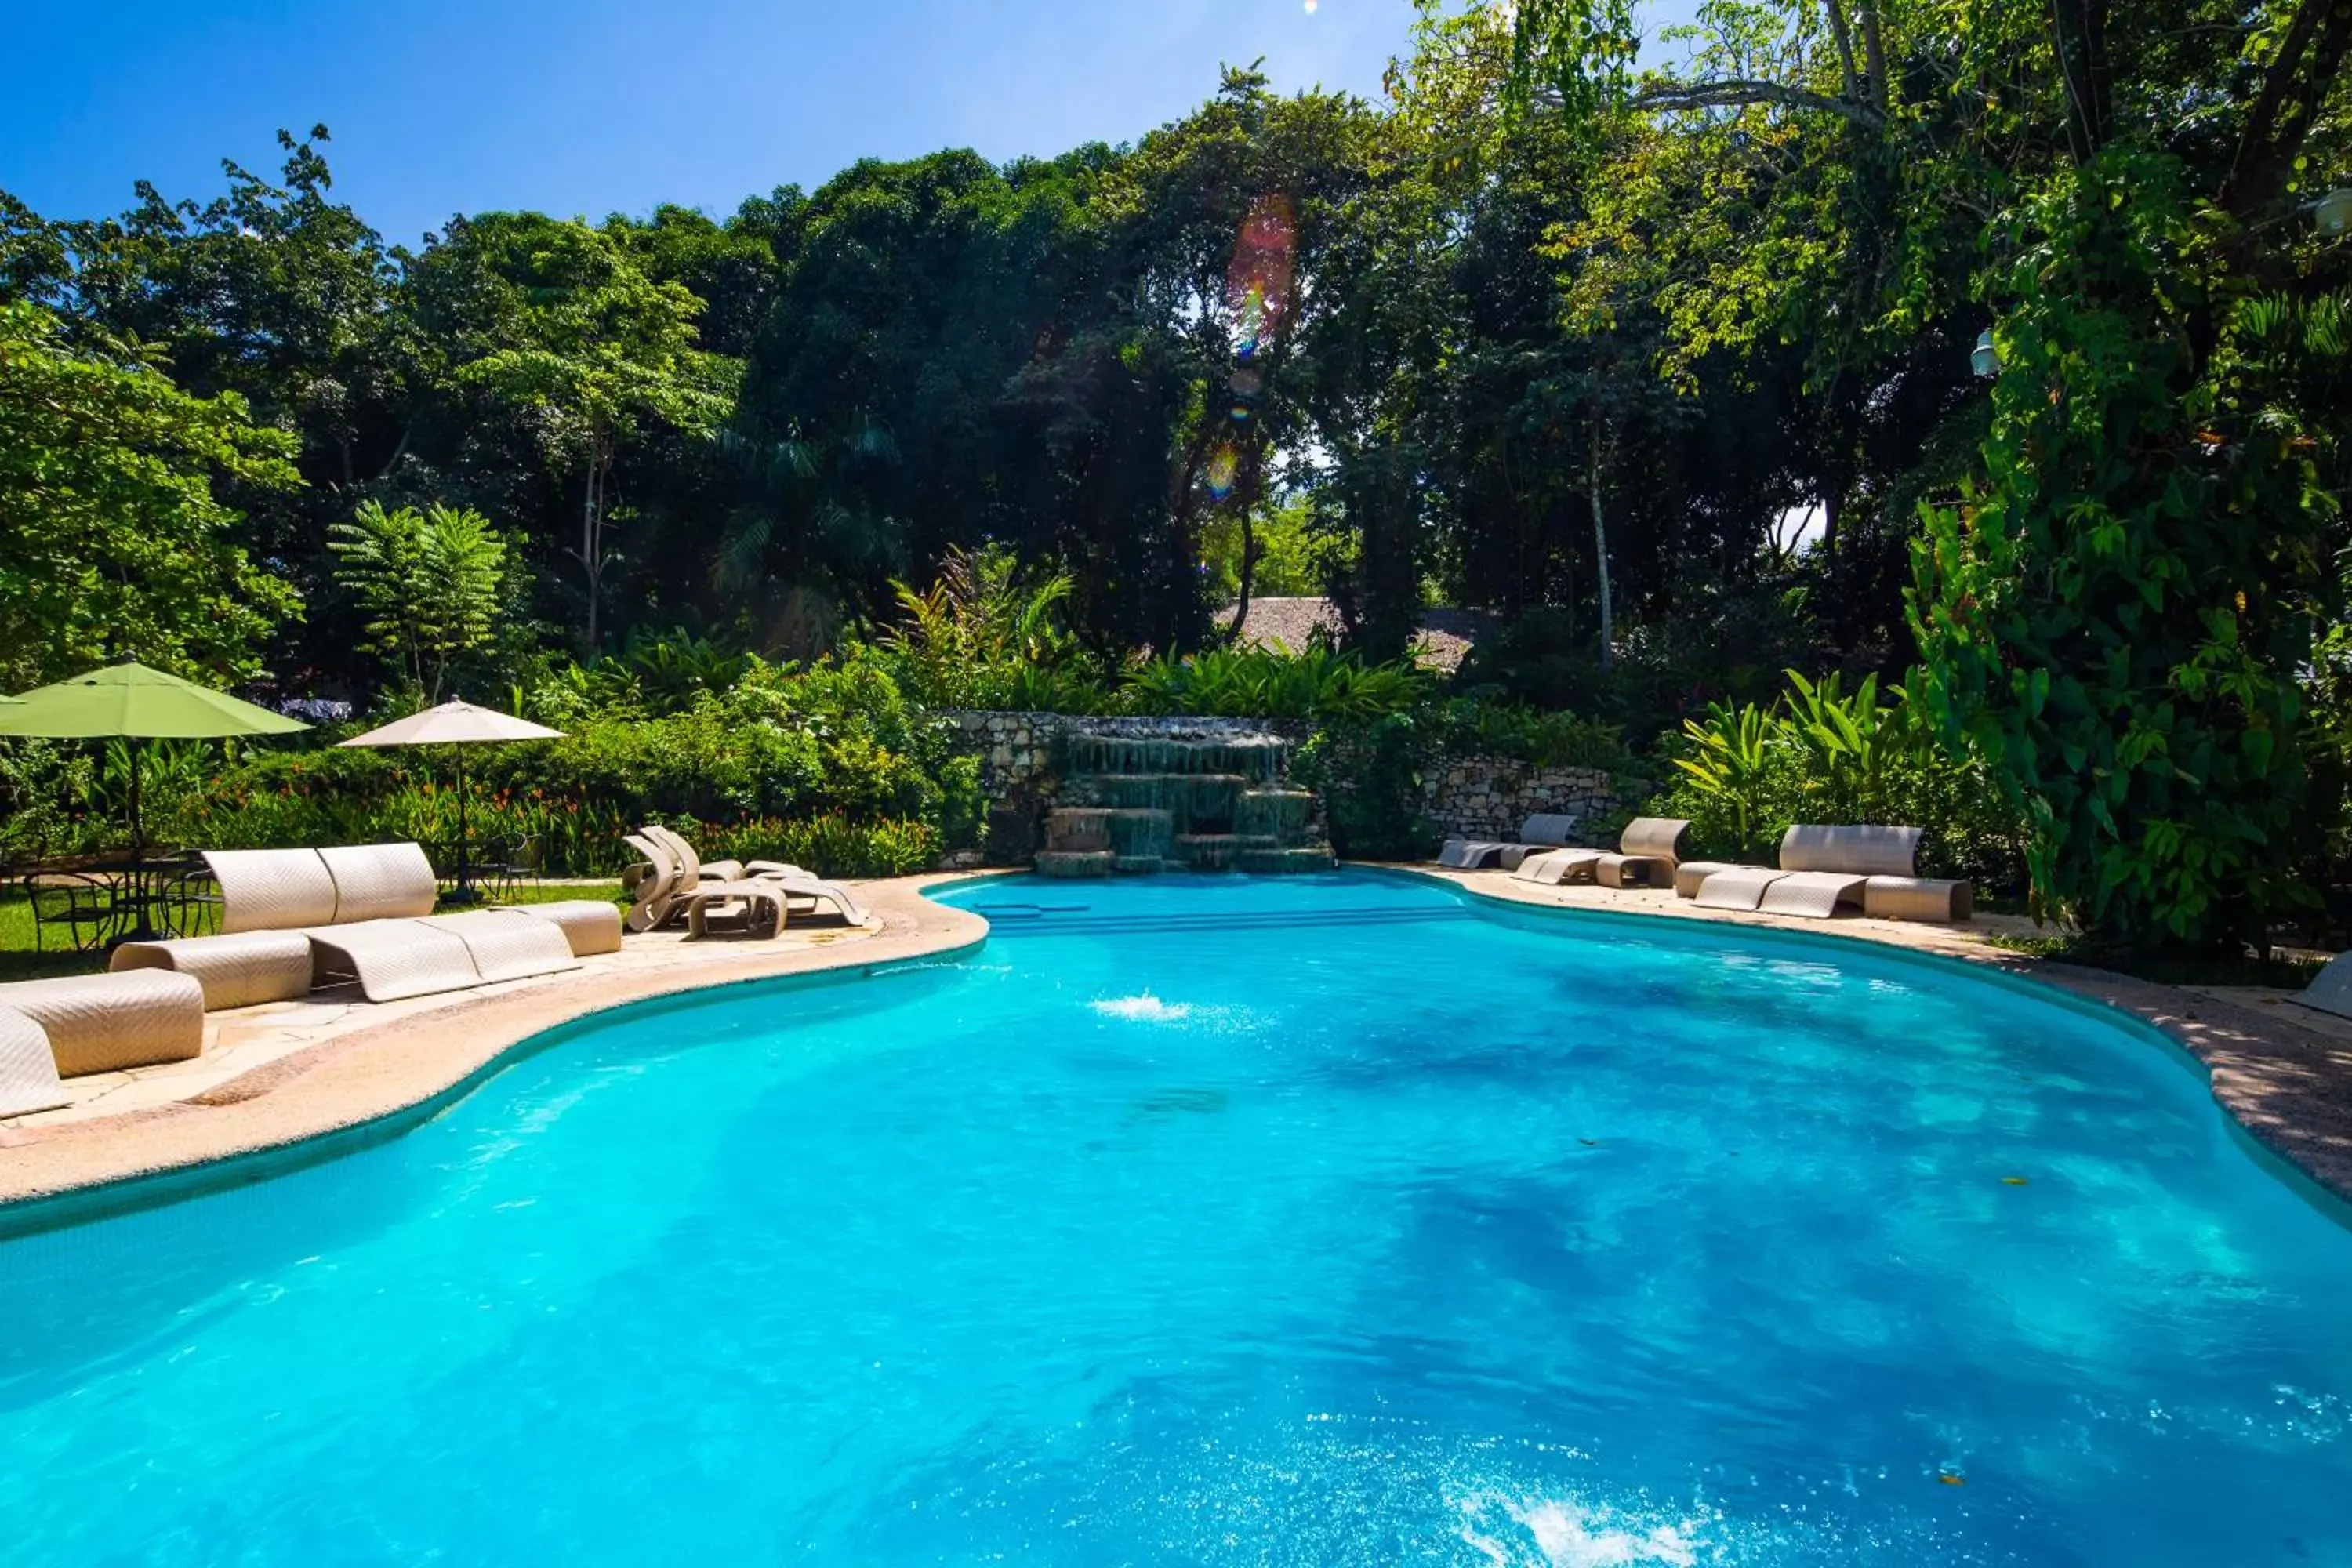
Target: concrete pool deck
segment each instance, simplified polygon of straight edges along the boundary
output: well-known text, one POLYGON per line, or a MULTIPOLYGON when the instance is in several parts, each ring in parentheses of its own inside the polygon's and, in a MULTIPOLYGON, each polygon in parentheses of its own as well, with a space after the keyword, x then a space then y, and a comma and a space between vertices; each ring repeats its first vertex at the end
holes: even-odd
MULTIPOLYGON (((225 1012, 208 1017, 205 1056, 184 1063, 67 1080, 73 1106, 0 1122, 0 1206, 173 1172, 367 1127, 433 1101, 483 1077, 516 1047, 550 1029, 633 1002, 741 983, 898 963, 967 949, 988 933, 982 918, 933 902, 922 891, 971 876, 954 872, 855 884, 881 923, 876 930, 796 924, 774 942, 716 940, 691 944, 672 934, 629 937, 621 953, 591 960, 578 972, 387 1005, 326 998, 225 1012)), ((2215 1098, 2255 1139, 2338 1195, 2352 1200, 2352 1023, 2285 1005, 2282 992, 2180 989, 2029 957, 1991 944, 1993 934, 2032 934, 2029 921, 1992 915, 1958 928, 1857 919, 1821 921, 1697 909, 1666 890, 1533 886, 1503 875, 1407 868, 1496 902, 1769 927, 1853 939, 1989 965, 2116 1007, 2157 1027, 2207 1067, 2215 1098)))
POLYGON ((578 971, 385 1005, 323 997, 208 1014, 205 1054, 184 1062, 66 1079, 73 1105, 0 1122, 0 1206, 290 1146, 375 1121, 424 1104, 484 1072, 519 1044, 556 1026, 630 1003, 740 983, 898 963, 970 947, 986 936, 986 921, 921 897, 921 889, 967 877, 937 875, 854 884, 880 925, 866 930, 822 922, 794 923, 772 942, 719 938, 690 942, 676 932, 628 936, 621 952, 588 959, 578 971))

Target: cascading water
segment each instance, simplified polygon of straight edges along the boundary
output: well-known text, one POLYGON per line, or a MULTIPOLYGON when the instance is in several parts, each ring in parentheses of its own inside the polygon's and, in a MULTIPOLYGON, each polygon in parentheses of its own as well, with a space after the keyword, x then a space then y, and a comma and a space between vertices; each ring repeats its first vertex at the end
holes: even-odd
POLYGON ((1292 744, 1281 736, 1177 726, 1166 729, 1081 731, 1064 737, 1063 804, 1050 812, 1035 869, 1052 877, 1089 877, 1175 869, 1287 872, 1329 869, 1334 858, 1315 829, 1314 795, 1286 782, 1292 744))

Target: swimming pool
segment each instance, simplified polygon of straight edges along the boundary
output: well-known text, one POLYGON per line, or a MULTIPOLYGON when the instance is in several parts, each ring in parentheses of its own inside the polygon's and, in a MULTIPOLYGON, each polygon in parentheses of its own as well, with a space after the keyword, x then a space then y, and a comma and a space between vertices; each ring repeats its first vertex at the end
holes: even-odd
POLYGON ((1717 927, 1483 911, 1427 881, 1358 873, 1278 882, 990 883, 949 896, 994 914, 999 936, 972 955, 868 980, 730 990, 577 1027, 405 1137, 262 1184, 0 1245, 0 1510, 9 1563, 1440 1563, 1444 1564, 2352 1563, 2352 1237, 2246 1152, 2189 1068, 2152 1037, 2019 987, 1893 956, 1717 927))

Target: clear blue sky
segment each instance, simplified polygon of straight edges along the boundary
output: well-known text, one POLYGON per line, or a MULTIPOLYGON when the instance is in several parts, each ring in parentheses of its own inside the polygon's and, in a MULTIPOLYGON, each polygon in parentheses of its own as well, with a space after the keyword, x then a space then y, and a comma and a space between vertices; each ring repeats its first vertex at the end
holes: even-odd
POLYGON ((1376 97, 1387 59, 1404 47, 1413 11, 1405 0, 1108 0, 1091 5, 1024 0, 683 0, 630 5, 604 0, 50 0, 23 6, 11 28, 16 62, 0 105, 0 184, 51 217, 121 211, 142 176, 174 198, 217 194, 221 156, 274 170, 274 131, 328 124, 338 194, 393 240, 411 244, 454 212, 526 207, 593 218, 673 201, 726 215, 744 195, 793 181, 812 187, 860 156, 898 157, 966 145, 992 159, 1057 153, 1089 140, 1129 141, 1209 96, 1220 64, 1258 58, 1283 89, 1319 84, 1376 97))

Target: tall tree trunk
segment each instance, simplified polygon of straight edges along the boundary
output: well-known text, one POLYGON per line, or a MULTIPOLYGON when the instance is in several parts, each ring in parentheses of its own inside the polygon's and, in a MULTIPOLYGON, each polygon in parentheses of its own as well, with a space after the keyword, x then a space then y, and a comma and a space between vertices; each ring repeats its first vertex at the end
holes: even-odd
POLYGON ((1602 466, 1604 451, 1601 421, 1597 415, 1593 420, 1589 473, 1589 491, 1596 548, 1601 665, 1607 669, 1612 661, 1613 619, 1607 537, 1602 501, 1602 466))
POLYGON ((583 484, 583 536, 579 555, 583 567, 587 599, 584 646, 585 657, 593 663, 598 647, 600 592, 597 555, 598 533, 597 459, 592 455, 583 484))

